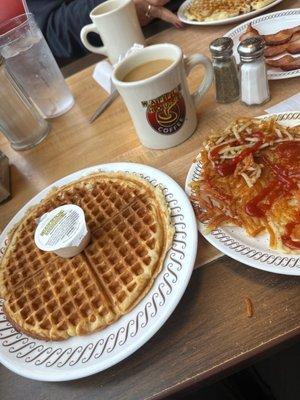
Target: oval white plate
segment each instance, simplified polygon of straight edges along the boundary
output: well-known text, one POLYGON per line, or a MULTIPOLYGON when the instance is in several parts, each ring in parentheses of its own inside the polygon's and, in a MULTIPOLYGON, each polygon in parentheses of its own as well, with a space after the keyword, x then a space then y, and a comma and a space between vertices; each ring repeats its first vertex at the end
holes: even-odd
POLYGON ((240 22, 251 18, 267 10, 283 1, 284 0, 276 0, 264 7, 260 9, 256 10, 243 14, 233 17, 225 19, 212 21, 197 21, 189 20, 184 14, 184 12, 187 7, 193 1, 191 0, 186 0, 180 7, 178 10, 177 14, 179 19, 186 24, 203 26, 214 25, 222 25, 240 22))
MULTIPOLYGON (((239 38, 246 29, 248 24, 251 23, 253 27, 257 29, 262 34, 268 34, 275 33, 283 29, 290 28, 300 24, 300 8, 296 9, 292 9, 279 11, 260 16, 247 21, 234 28, 228 32, 224 36, 231 37, 234 43, 233 52, 236 58, 237 63, 239 63, 239 57, 237 51, 237 47, 239 43, 239 38)), ((300 76, 300 69, 292 71, 282 71, 281 69, 268 67, 268 80, 285 79, 300 76)), ((273 58, 278 58, 284 56, 282 55, 273 58)))
POLYGON ((7 320, 2 310, 3 300, 0 300, 0 362, 13 371, 28 378, 45 381, 64 381, 84 377, 106 369, 123 360, 134 352, 151 338, 165 322, 174 310, 182 296, 189 281, 194 265, 197 248, 197 225, 192 207, 185 193, 176 182, 164 173, 146 165, 130 163, 113 163, 95 166, 76 172, 57 181, 42 191, 32 199, 17 213, 4 230, 0 237, 0 257, 4 251, 7 241, 8 233, 21 218, 29 207, 41 201, 53 187, 58 187, 70 182, 90 173, 101 170, 112 171, 127 171, 136 173, 148 180, 154 185, 161 185, 172 213, 172 217, 176 230, 172 246, 166 258, 161 272, 156 279, 152 288, 142 301, 129 313, 125 315, 115 323, 102 331, 84 336, 71 338, 64 341, 49 342, 33 339, 24 334, 17 332, 7 320))
MULTIPOLYGON (((248 237, 243 229, 236 227, 227 227, 217 228, 208 235, 203 233, 204 225, 199 222, 198 225, 199 232, 215 247, 219 250, 232 258, 237 260, 247 265, 270 272, 282 274, 300 276, 300 259, 299 255, 283 254, 269 249, 268 244, 268 235, 266 234, 255 237, 248 237)), ((284 113, 260 116, 259 118, 269 118, 275 116, 277 120, 284 125, 289 126, 294 126, 300 124, 300 112, 292 112, 288 113, 284 113)), ((185 187, 186 192, 189 196, 191 194, 190 183, 198 179, 201 173, 201 163, 193 163, 187 175, 185 187)))

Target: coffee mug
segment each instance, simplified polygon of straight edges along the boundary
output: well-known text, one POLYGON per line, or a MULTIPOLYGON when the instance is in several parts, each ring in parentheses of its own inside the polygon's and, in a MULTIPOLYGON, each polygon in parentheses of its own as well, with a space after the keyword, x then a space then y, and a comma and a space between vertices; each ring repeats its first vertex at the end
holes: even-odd
POLYGON ((145 40, 138 19, 134 3, 130 0, 108 0, 93 9, 90 14, 90 17, 93 23, 83 27, 80 34, 82 43, 89 51, 107 56, 112 64, 118 63, 120 56, 123 58, 127 51, 136 43, 141 44, 145 44, 145 40), (93 32, 99 34, 104 45, 101 47, 97 47, 90 44, 87 38, 88 33, 93 32))
POLYGON ((119 63, 113 72, 112 77, 113 82, 123 99, 131 116, 138 136, 143 145, 152 149, 165 149, 178 145, 190 137, 197 127, 196 107, 209 88, 213 80, 213 71, 211 61, 202 54, 197 54, 184 58, 181 50, 178 46, 166 43, 154 45, 144 48, 129 56, 119 63), (186 78, 195 65, 202 64, 205 68, 205 75, 203 81, 194 93, 190 94, 186 78), (155 65, 165 65, 160 72, 158 67, 155 72, 155 65), (151 75, 154 70, 155 74, 151 75))

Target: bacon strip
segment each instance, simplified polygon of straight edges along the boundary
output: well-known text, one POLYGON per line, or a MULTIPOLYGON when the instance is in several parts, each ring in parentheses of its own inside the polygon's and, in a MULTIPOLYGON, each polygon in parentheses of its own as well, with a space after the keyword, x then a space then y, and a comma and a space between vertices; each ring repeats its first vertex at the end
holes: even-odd
POLYGON ((298 32, 300 31, 300 25, 299 25, 292 28, 282 30, 276 33, 267 35, 262 35, 265 41, 266 45, 272 46, 282 44, 289 42, 293 35, 298 32))
POLYGON ((285 71, 289 71, 293 70, 300 69, 300 57, 294 57, 290 55, 287 55, 275 60, 273 59, 266 59, 267 66, 268 65, 276 68, 280 68, 285 71))
POLYGON ((264 53, 265 57, 273 57, 281 54, 287 51, 288 44, 284 44, 273 46, 267 46, 265 49, 264 53))
POLYGON ((300 53, 300 34, 299 37, 293 37, 297 35, 296 33, 292 38, 290 42, 284 44, 273 46, 267 46, 264 53, 266 58, 267 57, 273 57, 281 54, 285 52, 287 52, 291 54, 295 54, 300 53))
MULTIPOLYGON (((289 44, 287 51, 292 54, 296 54, 300 53, 300 33, 299 31, 299 35, 297 39, 295 38, 294 40, 294 34, 291 41, 289 44)), ((297 33, 296 35, 298 35, 297 33)))
MULTIPOLYGON (((265 44, 268 46, 274 46, 281 45, 287 43, 291 40, 293 36, 300 32, 300 25, 296 26, 292 28, 282 30, 273 34, 263 35, 261 35, 257 29, 253 28, 254 27, 250 24, 252 23, 248 24, 246 29, 244 33, 239 37, 239 40, 242 41, 248 38, 253 37, 260 36, 265 40, 265 44)), ((298 39, 298 37, 295 38, 298 39)))
POLYGON ((239 38, 240 41, 242 41, 249 38, 253 37, 260 36, 259 32, 254 28, 252 26, 250 22, 247 27, 245 31, 239 38))

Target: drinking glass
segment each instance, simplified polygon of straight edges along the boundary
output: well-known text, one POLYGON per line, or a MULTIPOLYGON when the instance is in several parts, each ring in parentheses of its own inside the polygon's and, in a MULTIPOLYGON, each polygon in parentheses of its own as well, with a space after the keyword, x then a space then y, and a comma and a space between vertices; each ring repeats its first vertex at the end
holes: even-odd
POLYGON ((28 99, 20 87, 6 69, 3 61, 3 57, 0 56, 0 129, 10 142, 12 147, 16 150, 23 150, 31 148, 42 141, 47 135, 49 131, 49 125, 45 119, 41 116, 34 106, 28 99))
POLYGON ((46 41, 36 23, 33 14, 26 13, 6 21, 0 24, 0 54, 5 58, 7 68, 16 79, 45 118, 50 118, 58 116, 69 110, 74 105, 74 99, 50 50, 46 41))

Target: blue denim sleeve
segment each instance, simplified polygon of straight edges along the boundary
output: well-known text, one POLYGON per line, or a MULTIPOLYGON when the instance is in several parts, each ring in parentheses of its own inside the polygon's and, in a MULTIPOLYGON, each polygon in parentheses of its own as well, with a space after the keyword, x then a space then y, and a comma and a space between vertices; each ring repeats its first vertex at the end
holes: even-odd
MULTIPOLYGON (((80 32, 83 26, 91 23, 89 14, 93 8, 105 0, 27 0, 29 11, 35 15, 36 20, 46 39, 51 50, 56 58, 61 58, 65 59, 72 58, 77 58, 87 53, 87 51, 81 42, 80 37, 80 32)), ((92 39, 92 45, 97 40, 94 36, 92 39)))

